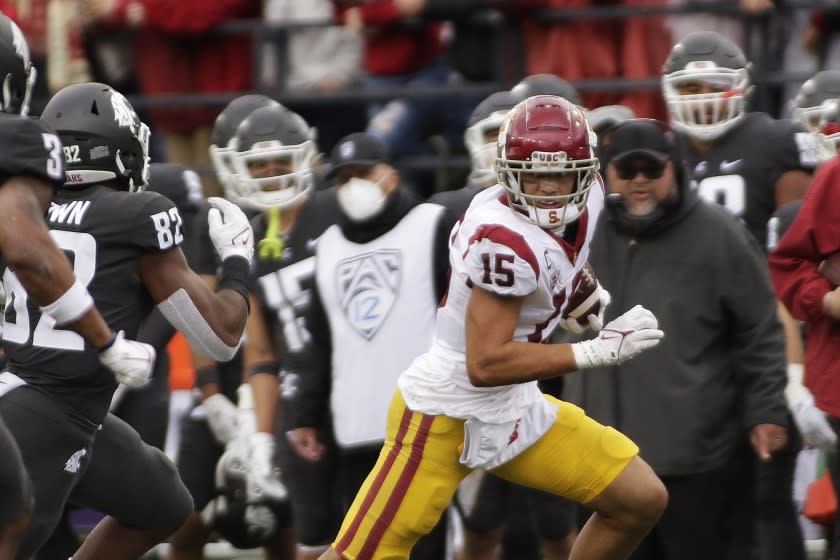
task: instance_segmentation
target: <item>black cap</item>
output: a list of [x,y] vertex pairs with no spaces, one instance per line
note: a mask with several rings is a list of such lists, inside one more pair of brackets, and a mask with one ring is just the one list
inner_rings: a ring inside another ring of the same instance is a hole
[[376,137],[368,133],[361,132],[349,134],[337,142],[331,152],[329,161],[331,168],[327,177],[333,177],[337,171],[343,168],[352,166],[365,167],[388,161],[388,150],[386,144]]
[[630,156],[647,156],[662,162],[672,159],[674,144],[673,133],[665,123],[652,119],[631,119],[619,123],[604,132],[602,140],[601,151],[602,160],[606,163],[615,162]]

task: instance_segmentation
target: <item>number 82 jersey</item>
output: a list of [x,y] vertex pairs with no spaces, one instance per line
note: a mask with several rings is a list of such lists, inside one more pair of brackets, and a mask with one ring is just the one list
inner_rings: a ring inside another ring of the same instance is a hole
[[[176,249],[183,241],[182,220],[173,202],[158,193],[117,191],[102,185],[58,190],[46,216],[52,237],[69,258],[77,279],[88,288],[101,314],[113,331],[124,330],[128,338],[136,338],[142,322],[155,305],[138,276],[137,261],[143,255]],[[3,343],[8,359],[8,368],[32,385],[38,386],[93,422],[99,423],[106,413],[116,383],[112,373],[99,363],[97,351],[85,343],[81,336],[56,324],[52,318],[41,314],[39,306],[30,299],[12,270],[6,269],[2,275],[7,297],[4,316]]]

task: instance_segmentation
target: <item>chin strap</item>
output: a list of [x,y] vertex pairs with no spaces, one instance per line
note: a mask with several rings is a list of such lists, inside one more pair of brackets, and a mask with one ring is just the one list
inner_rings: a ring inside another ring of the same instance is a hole
[[259,243],[259,258],[263,260],[281,260],[284,247],[284,241],[282,237],[279,233],[281,228],[280,208],[270,208],[268,211],[268,222],[265,236]]

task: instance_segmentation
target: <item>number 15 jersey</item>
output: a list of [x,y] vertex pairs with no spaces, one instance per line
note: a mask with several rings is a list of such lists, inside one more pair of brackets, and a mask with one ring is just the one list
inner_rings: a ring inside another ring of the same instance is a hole
[[563,316],[575,276],[580,273],[587,259],[598,216],[603,208],[605,191],[600,183],[591,189],[586,210],[574,226],[577,233],[571,242],[518,216],[511,210],[503,187],[498,185],[482,192],[475,197],[460,223],[455,226],[450,241],[450,261],[451,273],[448,291],[438,311],[434,340],[429,351],[417,358],[399,379],[399,387],[409,409],[431,415],[443,414],[455,418],[477,418],[485,422],[500,423],[515,420],[523,410],[543,398],[535,382],[495,387],[475,387],[469,380],[466,365],[465,321],[472,287],[476,286],[502,296],[516,296],[524,299],[513,337],[513,341],[546,343]]

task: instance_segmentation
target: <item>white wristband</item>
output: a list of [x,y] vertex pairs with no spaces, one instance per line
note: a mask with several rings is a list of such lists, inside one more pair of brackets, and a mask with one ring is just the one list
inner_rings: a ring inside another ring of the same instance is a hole
[[60,297],[51,303],[40,308],[43,313],[52,317],[58,325],[70,323],[78,319],[90,310],[94,306],[94,302],[86,287],[77,279]]

